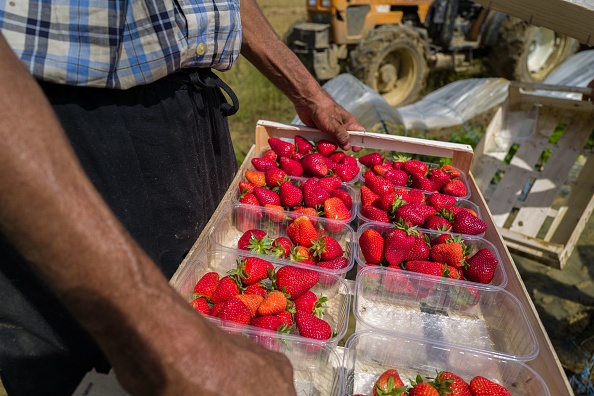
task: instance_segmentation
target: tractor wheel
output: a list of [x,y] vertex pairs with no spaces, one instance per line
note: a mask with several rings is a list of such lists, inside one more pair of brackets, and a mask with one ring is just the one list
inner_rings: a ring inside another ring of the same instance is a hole
[[412,29],[401,26],[383,26],[373,30],[365,40],[361,41],[355,49],[351,51],[349,71],[370,87],[383,96],[390,105],[395,106],[411,103],[417,99],[425,85],[428,73],[426,44],[421,36]]
[[579,44],[577,40],[542,27],[535,26],[517,18],[506,16],[499,33],[497,43],[493,46],[489,56],[490,67],[495,75],[516,81],[533,82],[539,82],[543,80],[557,67],[578,50]]

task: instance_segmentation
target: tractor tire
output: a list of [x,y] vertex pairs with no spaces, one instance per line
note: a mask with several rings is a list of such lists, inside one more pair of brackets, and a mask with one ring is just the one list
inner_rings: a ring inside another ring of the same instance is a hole
[[507,15],[499,32],[498,40],[491,50],[488,58],[489,67],[495,76],[502,77],[509,80],[527,82],[541,82],[557,67],[578,50],[580,44],[577,40],[542,27],[531,25],[524,21]]
[[371,31],[368,37],[359,43],[357,47],[351,51],[350,56],[349,71],[367,85],[382,95],[391,106],[396,106],[410,103],[418,99],[425,85],[429,69],[427,63],[427,48],[426,43],[416,31],[403,26],[382,26]]

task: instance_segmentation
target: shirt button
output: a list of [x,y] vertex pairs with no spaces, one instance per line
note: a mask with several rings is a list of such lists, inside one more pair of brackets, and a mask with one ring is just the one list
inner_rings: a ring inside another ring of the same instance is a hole
[[202,56],[206,51],[206,45],[204,42],[200,42],[197,46],[196,50],[196,54],[200,56]]

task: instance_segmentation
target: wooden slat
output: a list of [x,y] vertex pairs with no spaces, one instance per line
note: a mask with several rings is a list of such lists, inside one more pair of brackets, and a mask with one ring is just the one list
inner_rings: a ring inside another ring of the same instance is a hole
[[552,30],[575,38],[581,42],[588,45],[594,45],[594,10],[583,5],[564,0],[475,0],[482,5],[525,20],[532,24],[545,27]]

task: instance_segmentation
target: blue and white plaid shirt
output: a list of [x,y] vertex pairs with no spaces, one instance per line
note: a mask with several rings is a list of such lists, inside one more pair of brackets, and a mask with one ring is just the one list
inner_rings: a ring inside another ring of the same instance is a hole
[[241,44],[241,24],[239,12],[239,0],[21,0],[0,0],[0,31],[17,55],[36,78],[50,82],[70,85],[106,88],[125,89],[154,81],[182,68],[199,67],[208,67],[227,71],[239,55]]

